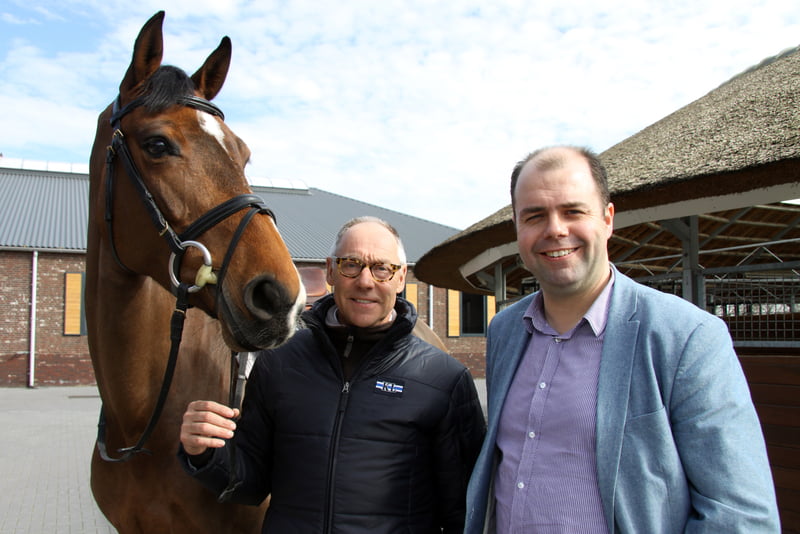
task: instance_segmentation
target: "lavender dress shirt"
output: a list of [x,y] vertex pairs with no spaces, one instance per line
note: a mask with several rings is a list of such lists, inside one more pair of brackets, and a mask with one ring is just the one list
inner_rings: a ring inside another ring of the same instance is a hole
[[501,454],[495,486],[497,534],[544,533],[549,534],[608,533],[598,487],[595,442],[597,384],[612,280],[607,285],[578,324],[570,331],[560,335],[546,322],[540,293],[533,301],[523,317],[524,327],[532,335],[508,393],[501,415],[496,443]]

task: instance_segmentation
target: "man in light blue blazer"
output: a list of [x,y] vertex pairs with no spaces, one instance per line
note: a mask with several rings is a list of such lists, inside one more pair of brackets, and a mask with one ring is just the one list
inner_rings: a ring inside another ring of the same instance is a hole
[[780,533],[775,493],[760,425],[725,323],[681,298],[644,287],[610,266],[606,245],[613,229],[614,205],[610,202],[605,171],[594,153],[577,147],[550,147],[532,153],[515,166],[511,187],[513,215],[521,258],[542,288],[498,314],[491,323],[487,341],[486,372],[489,428],[468,488],[466,533],[628,533],[632,534],[713,533]]

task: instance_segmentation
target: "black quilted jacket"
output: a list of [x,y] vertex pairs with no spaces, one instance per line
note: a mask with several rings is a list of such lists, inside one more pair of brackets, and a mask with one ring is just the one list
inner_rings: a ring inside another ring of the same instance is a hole
[[[339,357],[322,324],[328,308],[333,305],[332,295],[320,300],[304,317],[308,328],[300,331],[287,345],[260,355],[248,382],[242,413],[235,438],[238,477],[244,482],[233,495],[232,501],[256,505],[272,494],[261,532],[273,534],[462,533],[464,523],[466,486],[485,432],[485,424],[471,374],[458,361],[410,334],[417,316],[411,305],[398,297],[397,318],[389,331],[369,352],[348,383],[343,378]],[[228,484],[229,443],[224,449],[216,449],[209,463],[196,471],[187,464],[187,470],[217,494]]]

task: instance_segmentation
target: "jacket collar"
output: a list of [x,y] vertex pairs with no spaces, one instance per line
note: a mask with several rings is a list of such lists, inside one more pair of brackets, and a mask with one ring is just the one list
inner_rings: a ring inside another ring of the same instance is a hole
[[[377,342],[367,355],[369,360],[358,374],[370,376],[383,372],[404,356],[406,351],[402,350],[408,346],[417,317],[416,311],[411,303],[398,296],[395,305],[396,318],[382,339]],[[303,323],[323,342],[330,345],[331,350],[335,353],[325,323],[326,316],[335,305],[333,294],[329,294],[314,303],[311,309],[306,311],[302,315]],[[350,327],[357,336],[359,328]]]
[[[403,298],[398,296],[395,303],[394,309],[396,316],[390,331],[397,329],[411,334],[417,319],[417,313],[413,305]],[[318,326],[324,325],[328,314],[335,306],[335,301],[332,293],[323,297],[315,302],[311,309],[305,311],[302,315],[303,322],[308,325],[316,324]]]

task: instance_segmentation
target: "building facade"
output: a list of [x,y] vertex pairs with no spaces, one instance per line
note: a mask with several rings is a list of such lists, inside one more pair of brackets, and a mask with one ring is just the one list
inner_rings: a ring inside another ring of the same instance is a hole
[[[13,167],[0,158],[0,187],[7,192],[0,200],[0,387],[19,387],[87,385],[95,383],[87,340],[82,296],[83,292],[88,186],[88,175],[81,173]],[[340,225],[352,217],[370,215],[382,218],[397,228],[403,239],[409,262],[409,274],[404,295],[417,307],[420,319],[432,327],[455,357],[467,365],[476,377],[482,377],[486,327],[494,311],[493,297],[477,296],[431,286],[416,279],[413,274],[414,263],[426,250],[455,233],[456,229],[312,188],[298,187],[255,187],[254,191],[276,212],[280,230],[297,266],[323,269],[328,250]],[[302,215],[313,212],[313,219]]]

